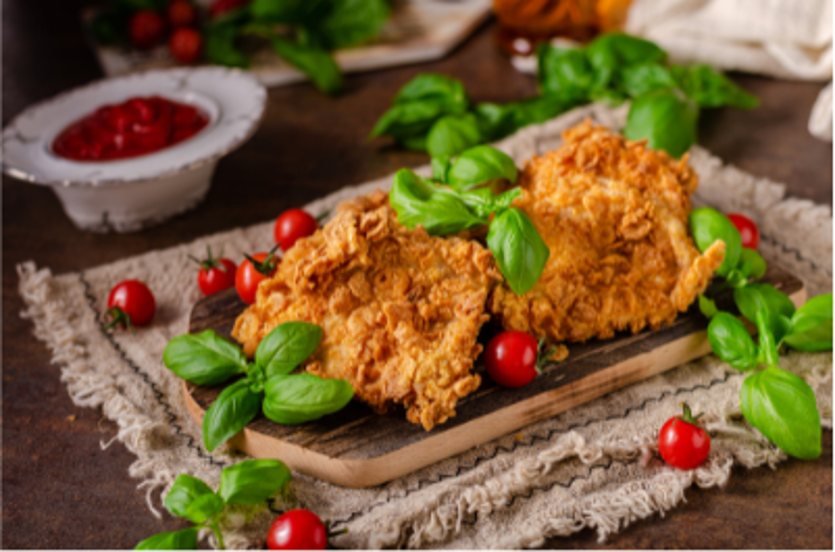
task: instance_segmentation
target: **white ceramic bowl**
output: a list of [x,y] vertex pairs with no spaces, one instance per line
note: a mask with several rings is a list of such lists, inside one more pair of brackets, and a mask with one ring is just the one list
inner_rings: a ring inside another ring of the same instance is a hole
[[[239,70],[216,67],[158,70],[98,81],[72,90],[30,107],[14,119],[2,132],[3,171],[10,176],[32,183],[51,186],[64,206],[65,212],[78,227],[86,230],[128,232],[156,224],[196,206],[208,190],[217,161],[251,137],[260,122],[265,107],[266,91],[251,74]],[[197,107],[210,116],[208,126],[187,140],[154,153],[128,159],[103,162],[79,162],[59,157],[52,152],[51,146],[56,136],[71,123],[91,113],[103,105],[121,103],[132,97],[157,95]]]

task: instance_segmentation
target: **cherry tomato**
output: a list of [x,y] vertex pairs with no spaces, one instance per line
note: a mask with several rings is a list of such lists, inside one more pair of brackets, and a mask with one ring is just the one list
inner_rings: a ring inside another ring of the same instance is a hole
[[278,517],[271,526],[267,535],[267,548],[271,550],[323,550],[327,548],[328,531],[326,526],[316,514],[304,509],[295,509],[287,512]]
[[702,464],[708,456],[710,449],[710,438],[698,419],[699,415],[693,416],[687,404],[683,404],[683,415],[670,418],[663,426],[659,434],[658,447],[662,458],[671,466],[684,470],[691,470]]
[[207,258],[202,261],[190,255],[189,258],[196,262],[200,267],[198,274],[198,286],[205,297],[229,288],[235,285],[237,265],[229,259],[220,257],[216,258],[212,256],[211,249],[207,245]]
[[154,11],[148,10],[143,10],[135,13],[131,19],[130,24],[130,34],[132,43],[136,48],[143,49],[152,47],[159,43],[163,37],[165,24],[161,16]]
[[215,0],[209,8],[209,11],[211,18],[215,18],[225,13],[247,4],[250,0]]
[[[248,304],[254,303],[258,286],[261,282],[272,275],[275,271],[278,261],[274,254],[275,248],[268,253],[257,253],[248,258],[239,265],[235,277],[235,283],[237,291],[242,300]],[[254,265],[252,261],[256,261]]]
[[274,229],[274,236],[276,244],[280,246],[283,251],[288,251],[298,239],[312,235],[319,228],[317,220],[306,212],[300,209],[290,209],[279,216],[276,221]]
[[110,292],[107,305],[108,309],[107,313],[112,319],[110,323],[106,325],[105,329],[120,325],[129,327],[146,325],[150,323],[155,313],[155,299],[151,291],[143,282],[136,280],[126,280],[117,284]]
[[186,27],[192,25],[196,19],[196,11],[193,5],[186,0],[174,0],[167,6],[167,16],[168,22],[171,27]]
[[519,331],[505,331],[494,337],[489,343],[485,351],[485,363],[488,373],[493,380],[505,387],[515,388],[528,384],[536,377],[538,370],[539,345],[535,339],[527,333]]
[[739,231],[741,236],[742,246],[751,249],[757,249],[759,243],[760,237],[758,228],[754,222],[744,215],[736,213],[730,213],[727,216]]
[[202,38],[199,32],[194,29],[186,27],[175,29],[169,40],[169,51],[174,58],[183,63],[193,63],[199,58],[202,47]]

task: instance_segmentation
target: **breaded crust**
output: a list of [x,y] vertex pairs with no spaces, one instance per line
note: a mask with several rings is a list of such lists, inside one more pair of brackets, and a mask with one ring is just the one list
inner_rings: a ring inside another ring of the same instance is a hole
[[527,213],[551,251],[542,277],[528,293],[518,297],[505,284],[495,289],[489,301],[489,309],[507,329],[521,330],[558,342],[612,337],[616,331],[628,329],[635,333],[647,326],[656,329],[673,321],[679,311],[685,311],[708,284],[714,271],[724,259],[724,243],[718,241],[701,256],[688,233],[689,198],[698,185],[697,175],[688,165],[686,155],[678,162],[664,152],[648,149],[643,141],[631,142],[603,127],[594,127],[589,120],[563,133],[564,143],[559,149],[531,159],[519,178],[523,192],[512,204]]
[[261,340],[278,324],[292,320],[310,321],[324,328],[321,344],[304,369],[321,377],[343,379],[351,382],[357,397],[383,413],[393,402],[405,405],[408,419],[428,430],[454,416],[457,400],[478,388],[481,378],[470,371],[482,347],[476,341],[480,328],[489,318],[484,309],[489,293],[501,278],[490,252],[474,241],[431,237],[420,227],[411,231],[398,224],[385,193],[379,192],[341,204],[334,219],[312,236],[298,241],[286,254],[275,276],[259,285],[255,302],[237,319],[233,334],[243,345],[245,353],[251,357]]

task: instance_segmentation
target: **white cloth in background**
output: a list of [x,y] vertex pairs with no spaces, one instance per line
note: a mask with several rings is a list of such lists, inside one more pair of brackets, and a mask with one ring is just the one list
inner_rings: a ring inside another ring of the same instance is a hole
[[811,134],[817,138],[831,142],[833,139],[833,86],[831,81],[828,86],[821,91],[813,107],[808,124],[808,129]]

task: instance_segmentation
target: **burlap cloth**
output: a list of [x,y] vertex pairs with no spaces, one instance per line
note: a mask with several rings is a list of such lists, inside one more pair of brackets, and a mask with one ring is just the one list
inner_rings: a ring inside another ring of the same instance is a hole
[[[387,484],[369,489],[343,489],[297,473],[290,493],[270,503],[276,511],[299,503],[351,531],[334,542],[341,547],[517,548],[541,545],[546,537],[570,535],[587,526],[596,530],[602,539],[633,522],[669,510],[681,502],[689,485],[709,487],[725,484],[734,465],[774,467],[787,457],[743,421],[737,395],[744,376],[710,355],[571,410]],[[98,407],[119,426],[117,439],[138,457],[128,472],[148,494],[148,505],[156,515],[164,515],[157,490],[165,490],[179,473],[189,473],[217,486],[221,467],[244,458],[226,449],[209,455],[203,447],[199,429],[187,415],[178,379],[160,362],[167,340],[186,331],[189,311],[200,295],[187,255],[201,256],[207,244],[233,258],[272,245],[272,222],[210,236],[168,250],[156,251],[85,271],[55,276],[29,262],[19,266],[20,290],[28,308],[21,314],[33,322],[35,335],[47,344],[76,405]],[[802,200],[784,198],[784,187],[725,165],[696,146],[690,160],[702,179],[695,202],[746,213],[757,222],[763,235],[760,251],[769,260],[804,278],[811,296],[832,290],[832,221],[830,208]],[[713,437],[711,455],[701,468],[687,472],[669,468],[656,456],[657,431],[666,419],[680,411],[682,401],[705,413],[704,420]],[[152,325],[133,334],[125,332],[103,335],[98,320],[112,285],[124,278],[143,279],[154,291],[159,309]],[[588,117],[611,127],[621,128],[625,111],[589,105],[541,125],[529,127],[498,145],[521,165],[528,157],[558,146],[561,131]],[[791,353],[782,359],[784,365],[814,386],[824,427],[832,425],[832,353]],[[261,546],[268,523],[276,516],[263,506],[252,511],[232,512],[224,522],[230,547]],[[390,177],[339,191],[304,208],[317,216],[342,200],[390,186]]]

